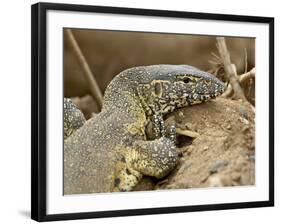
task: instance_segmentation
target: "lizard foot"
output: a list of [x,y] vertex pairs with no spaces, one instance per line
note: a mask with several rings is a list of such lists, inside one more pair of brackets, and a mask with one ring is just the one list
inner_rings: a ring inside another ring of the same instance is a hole
[[127,191],[131,191],[133,187],[135,187],[142,177],[142,174],[138,173],[140,172],[134,171],[132,173],[132,170],[128,168],[126,168],[121,171],[118,177],[114,179],[114,191],[120,191],[122,192]]
[[118,192],[131,191],[133,187],[135,187],[141,179],[142,178],[142,174],[139,172],[133,169],[132,168],[123,155],[121,159],[117,164],[116,168],[117,168],[115,172],[114,185],[113,191]]

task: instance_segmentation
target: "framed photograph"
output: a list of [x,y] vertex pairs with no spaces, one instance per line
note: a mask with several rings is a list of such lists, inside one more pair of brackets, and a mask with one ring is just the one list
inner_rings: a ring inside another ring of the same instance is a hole
[[44,3],[32,4],[32,202],[31,215],[33,220],[44,221],[106,217],[199,211],[274,206],[274,18],[144,9]]

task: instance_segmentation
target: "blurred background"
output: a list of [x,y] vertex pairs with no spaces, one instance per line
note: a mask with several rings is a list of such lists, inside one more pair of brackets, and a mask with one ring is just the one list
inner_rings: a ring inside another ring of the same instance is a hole
[[[114,31],[79,29],[71,29],[74,36],[90,67],[95,77],[102,92],[103,92],[108,84],[115,75],[124,70],[131,67],[143,65],[160,64],[189,64],[205,71],[212,71],[213,65],[208,61],[213,60],[212,52],[218,54],[216,46],[216,36],[210,36],[178,34],[154,33],[136,32]],[[88,84],[85,80],[81,66],[78,61],[67,34],[66,29],[64,29],[64,93],[65,97],[81,97],[90,93]],[[249,70],[255,66],[255,38],[240,38],[226,37],[226,43],[230,53],[232,62],[236,65],[237,73],[241,74],[245,72],[245,67]],[[94,104],[91,110],[96,110]]]

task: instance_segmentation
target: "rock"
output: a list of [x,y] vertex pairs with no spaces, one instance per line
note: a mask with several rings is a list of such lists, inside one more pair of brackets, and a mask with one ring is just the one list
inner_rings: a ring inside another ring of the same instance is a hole
[[221,176],[217,175],[213,176],[211,176],[208,180],[208,186],[211,187],[222,187],[224,186]]
[[241,177],[241,174],[238,172],[234,172],[230,174],[232,175],[231,176],[232,180],[237,182],[240,181]]
[[217,171],[222,168],[228,164],[228,162],[223,160],[219,160],[217,161],[211,166],[210,171],[211,175],[213,173],[219,172]]

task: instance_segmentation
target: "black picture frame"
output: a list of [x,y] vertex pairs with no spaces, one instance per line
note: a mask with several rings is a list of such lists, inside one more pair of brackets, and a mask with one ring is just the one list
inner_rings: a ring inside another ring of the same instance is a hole
[[[31,91],[32,99],[31,117],[32,123],[32,136],[31,173],[32,177],[31,184],[31,218],[38,221],[46,221],[78,219],[108,217],[171,213],[199,211],[214,210],[261,207],[274,206],[274,18],[268,17],[262,17],[201,13],[177,11],[170,11],[143,9],[111,7],[67,4],[44,3],[32,4],[32,15],[31,19],[32,31],[32,43],[31,54],[32,64],[31,68],[32,76],[32,87]],[[47,119],[46,108],[46,34],[46,14],[48,10],[57,10],[81,12],[96,12],[116,14],[171,17],[225,21],[246,22],[263,23],[269,25],[269,127],[269,200],[263,201],[236,203],[214,204],[190,206],[164,207],[144,209],[121,210],[94,212],[59,214],[46,215],[46,138]]]

